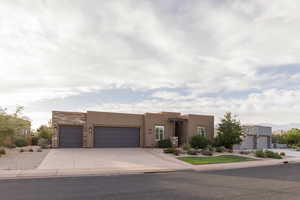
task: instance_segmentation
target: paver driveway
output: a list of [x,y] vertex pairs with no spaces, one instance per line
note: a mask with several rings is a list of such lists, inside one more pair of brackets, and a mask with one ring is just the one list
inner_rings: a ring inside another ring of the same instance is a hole
[[98,149],[52,149],[44,160],[38,168],[39,169],[88,169],[115,170],[148,170],[157,169],[166,170],[185,169],[189,167],[182,162],[172,158],[164,156],[150,149],[134,148],[100,148]]

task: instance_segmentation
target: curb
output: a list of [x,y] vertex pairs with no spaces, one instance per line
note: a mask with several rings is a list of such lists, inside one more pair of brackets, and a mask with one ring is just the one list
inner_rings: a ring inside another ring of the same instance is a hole
[[[200,165],[196,166],[192,164],[189,168],[173,169],[155,169],[133,170],[119,170],[105,171],[97,169],[93,170],[84,169],[72,170],[11,170],[0,170],[0,180],[32,179],[55,178],[80,177],[103,176],[135,175],[133,174],[150,174],[169,173],[183,171],[194,171],[198,172],[205,171],[210,171],[227,170],[234,169],[249,168],[269,166],[283,165],[290,164],[300,163],[300,159],[283,159],[284,160],[252,161],[241,163],[228,163],[220,164]],[[251,162],[256,162],[255,164],[251,165]]]
[[[226,170],[235,169],[252,168],[259,167],[276,166],[283,165],[300,163],[300,159],[284,159],[282,160],[278,160],[258,161],[253,161],[237,163],[230,163],[216,164],[204,165],[194,166],[194,170],[199,172],[204,171],[215,171]],[[251,162],[255,162],[256,163],[251,163]]]
[[124,175],[145,174],[153,174],[168,173],[180,171],[186,171],[186,169],[171,170],[167,169],[163,169],[159,170],[140,170],[124,171],[104,172],[100,172],[88,173],[88,171],[80,170],[80,171],[84,173],[66,173],[60,172],[56,170],[53,170],[53,172],[48,172],[48,175],[41,173],[33,174],[35,173],[27,173],[25,169],[25,175],[20,172],[15,174],[6,174],[0,175],[0,180],[7,180],[28,179],[34,179],[53,178],[57,178],[78,177],[82,177],[103,176],[115,176]]

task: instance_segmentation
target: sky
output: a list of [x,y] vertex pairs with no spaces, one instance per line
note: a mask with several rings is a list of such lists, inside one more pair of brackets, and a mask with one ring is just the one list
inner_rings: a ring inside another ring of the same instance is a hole
[[300,123],[300,2],[296,0],[273,0],[272,2],[259,0],[166,0],[162,1],[144,0],[50,0],[22,0],[2,0],[0,4],[0,106],[12,113],[17,105],[25,106],[24,114],[32,120],[33,129],[51,120],[51,110],[78,111],[100,111],[136,113],[170,111],[186,113],[216,115],[216,123],[226,112],[230,111],[238,116],[243,124],[283,124]]

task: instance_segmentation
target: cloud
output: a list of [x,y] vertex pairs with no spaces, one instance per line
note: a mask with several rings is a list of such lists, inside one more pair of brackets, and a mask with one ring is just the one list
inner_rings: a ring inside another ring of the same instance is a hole
[[[207,112],[216,113],[232,108],[252,115],[252,111],[263,104],[254,105],[251,103],[261,101],[273,105],[271,96],[279,93],[289,99],[292,94],[287,94],[283,91],[298,91],[299,71],[284,70],[297,67],[300,62],[299,23],[300,15],[297,9],[300,3],[292,0],[275,0],[270,3],[258,0],[213,1],[209,0],[199,1],[139,1],[135,0],[117,1],[57,1],[3,1],[0,6],[0,68],[1,92],[0,105],[9,106],[21,104],[29,108],[33,103],[79,96],[90,93],[97,93],[109,89],[126,89],[140,92],[147,91],[154,92],[148,99],[141,100],[139,110],[154,105],[163,111],[168,109],[199,112],[207,106]],[[283,118],[279,113],[272,115],[276,111],[270,110],[268,112],[253,116],[248,120],[269,118],[277,120]],[[240,94],[246,91],[259,91],[252,94],[246,92],[243,99],[233,95],[231,99],[220,94]],[[126,107],[130,110],[135,110],[128,104],[118,103],[109,106],[116,109]],[[273,108],[285,109],[283,104],[276,102]],[[176,106],[171,107],[165,101],[172,101],[176,99]],[[183,88],[186,94],[175,91]],[[271,70],[282,66],[282,70],[273,71]],[[196,106],[190,106],[191,100]],[[295,112],[300,112],[297,106]],[[243,102],[246,98],[248,102]]]
[[191,113],[215,114],[217,122],[221,116],[222,117],[224,113],[230,111],[239,115],[243,123],[279,123],[277,124],[287,123],[300,120],[299,114],[300,106],[298,102],[300,101],[300,89],[294,90],[282,90],[270,89],[272,90],[267,90],[261,93],[251,93],[245,100],[235,99],[229,99],[205,97],[192,99],[182,99],[180,95],[173,92],[169,92],[155,93],[154,96],[162,99],[157,99],[145,100],[135,104],[125,103],[105,103],[86,109],[89,110],[98,110],[120,112],[131,112],[136,113],[153,112],[168,111],[181,112],[186,114]]

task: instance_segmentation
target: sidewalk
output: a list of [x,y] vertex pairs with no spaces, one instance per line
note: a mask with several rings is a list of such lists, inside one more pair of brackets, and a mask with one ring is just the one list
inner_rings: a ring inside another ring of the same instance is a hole
[[184,170],[206,171],[215,170],[233,169],[242,168],[255,167],[275,165],[279,165],[283,164],[283,162],[287,161],[290,163],[300,163],[300,158],[288,158],[279,160],[271,159],[273,160],[256,161],[252,161],[236,163],[217,164],[203,165],[191,165],[184,167],[180,169],[156,168],[133,168],[129,170],[111,169],[110,170],[104,169],[52,169],[54,170],[48,169],[44,169],[22,170],[0,170],[0,179],[7,179],[42,178],[68,177],[85,176],[102,176],[123,175],[128,174],[151,173],[161,173],[173,171]]
[[291,158],[277,159],[270,159],[266,160],[250,161],[245,162],[229,163],[218,164],[202,165],[193,165],[193,167],[192,168],[197,171],[212,171],[216,170],[235,169],[242,168],[259,167],[277,165],[281,165],[285,163],[283,162],[288,162],[289,164],[294,163],[300,163],[300,158],[298,157],[289,157]]

